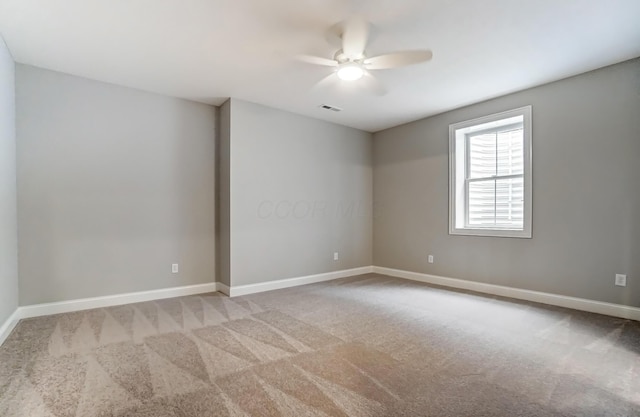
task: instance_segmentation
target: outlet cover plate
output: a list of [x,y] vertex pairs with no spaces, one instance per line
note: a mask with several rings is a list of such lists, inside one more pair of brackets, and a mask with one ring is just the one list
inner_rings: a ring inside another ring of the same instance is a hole
[[626,285],[626,280],[627,276],[622,274],[616,274],[615,279],[615,285],[625,287]]

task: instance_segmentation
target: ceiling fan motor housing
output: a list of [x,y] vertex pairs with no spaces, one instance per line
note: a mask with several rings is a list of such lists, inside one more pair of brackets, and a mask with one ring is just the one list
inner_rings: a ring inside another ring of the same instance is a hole
[[364,51],[357,57],[351,57],[345,54],[342,49],[339,49],[334,55],[334,60],[336,60],[339,64],[343,64],[347,62],[352,62],[356,63],[363,64],[366,57],[364,53]]

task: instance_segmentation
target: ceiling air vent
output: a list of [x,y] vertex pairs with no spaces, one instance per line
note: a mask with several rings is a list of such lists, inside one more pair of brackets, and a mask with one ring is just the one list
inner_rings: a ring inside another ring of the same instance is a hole
[[328,110],[335,112],[339,112],[343,110],[342,109],[334,106],[323,104],[319,106],[319,107],[323,109]]

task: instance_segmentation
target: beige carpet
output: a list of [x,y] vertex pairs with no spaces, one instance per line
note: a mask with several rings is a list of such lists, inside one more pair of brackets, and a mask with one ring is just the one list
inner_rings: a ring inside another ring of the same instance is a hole
[[23,320],[0,349],[0,416],[60,417],[83,416],[117,417],[312,416],[640,416],[640,323],[540,305],[442,289],[384,276],[371,274],[330,282],[230,299],[217,293]]

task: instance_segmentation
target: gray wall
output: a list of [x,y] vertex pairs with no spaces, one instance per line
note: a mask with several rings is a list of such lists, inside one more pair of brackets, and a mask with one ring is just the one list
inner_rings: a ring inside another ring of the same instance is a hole
[[15,310],[18,305],[18,275],[16,197],[16,146],[15,123],[15,66],[9,50],[0,36],[0,327]]
[[230,250],[231,235],[230,228],[230,169],[231,111],[231,101],[227,100],[220,108],[219,115],[219,126],[217,163],[218,171],[217,184],[218,194],[218,234],[217,247],[218,251],[217,256],[217,280],[225,285],[230,286],[230,275],[231,271]]
[[[640,60],[636,59],[589,73],[453,111],[374,134],[374,265],[630,305],[640,307],[640,123]],[[533,109],[533,239],[448,236],[448,124],[530,104]],[[614,287],[615,273],[628,274],[628,287]],[[427,264],[427,254],[435,255],[435,264]]]
[[[371,265],[372,243],[372,197],[371,134],[357,130],[234,99],[231,99],[230,110],[231,132],[230,136],[231,284],[237,286]],[[333,252],[339,252],[341,258],[337,261],[333,260]]]
[[[213,282],[215,274],[215,107],[156,95],[23,65],[16,65],[17,129],[18,223],[20,260],[20,304],[30,304]],[[180,274],[171,274],[171,265],[174,261],[180,263]]]

